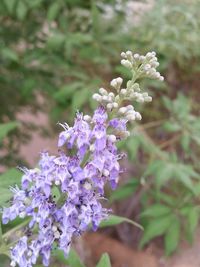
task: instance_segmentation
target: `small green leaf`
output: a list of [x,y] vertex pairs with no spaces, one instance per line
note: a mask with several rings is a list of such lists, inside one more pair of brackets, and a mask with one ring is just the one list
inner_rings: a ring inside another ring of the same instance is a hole
[[4,0],[4,3],[7,9],[10,14],[13,14],[14,9],[17,1],[15,0]]
[[151,206],[146,209],[145,211],[141,213],[141,217],[147,216],[148,217],[158,217],[164,215],[165,215],[171,212],[171,209],[168,207],[164,205],[160,204],[155,204]]
[[144,233],[142,238],[140,242],[140,246],[141,248],[152,239],[165,233],[166,232],[173,221],[173,216],[169,215],[165,215],[165,216],[153,219],[150,221],[149,222],[147,226],[144,230]]
[[181,144],[182,147],[185,152],[189,152],[189,150],[191,138],[189,134],[186,134],[182,135],[180,140]]
[[111,203],[112,202],[117,200],[121,200],[128,197],[133,194],[136,190],[139,184],[139,181],[135,179],[131,179],[128,183],[118,188],[114,191],[112,193],[109,199]]
[[78,255],[75,250],[71,249],[69,253],[68,257],[65,257],[63,251],[59,250],[54,251],[53,256],[56,257],[57,260],[63,263],[68,265],[70,267],[85,267],[85,266],[81,261]]
[[65,85],[63,86],[53,95],[56,100],[60,102],[66,102],[66,100],[71,99],[72,99],[73,95],[77,89],[79,89],[84,85],[82,84],[84,83],[76,81],[78,82],[75,82],[68,84],[70,85]]
[[16,12],[17,16],[19,20],[24,20],[27,14],[28,10],[27,6],[24,2],[23,0],[19,0],[17,5]]
[[16,169],[13,168],[5,172],[4,174],[0,175],[0,206],[3,205],[11,198],[12,194],[10,190],[9,189],[10,186],[13,186],[17,184],[19,185],[21,181],[21,176],[22,176],[21,172]]
[[193,236],[195,231],[198,224],[199,219],[200,215],[200,211],[199,207],[191,207],[188,214],[188,229],[191,235],[192,236]]
[[178,245],[180,237],[180,226],[181,228],[180,221],[177,219],[179,218],[177,218],[173,220],[173,222],[168,229],[165,235],[165,251],[167,256],[171,254],[171,253],[175,251]]
[[48,20],[51,20],[49,21],[55,20],[58,15],[61,8],[61,4],[58,2],[54,2],[50,7],[48,10],[47,16]]
[[79,109],[86,103],[88,98],[90,94],[90,90],[89,92],[88,88],[82,88],[84,89],[75,90],[77,91],[73,94],[72,103],[72,109],[73,111],[77,111]]
[[104,253],[101,257],[101,258],[97,265],[95,266],[98,267],[111,267],[111,264],[109,256],[107,253]]
[[16,122],[8,122],[10,123],[6,123],[0,124],[0,141],[11,131],[16,128],[19,124]]
[[117,225],[125,222],[128,223],[129,223],[143,230],[143,227],[137,223],[127,218],[115,215],[110,215],[107,219],[101,222],[100,225],[101,228],[111,226]]
[[3,58],[10,61],[17,62],[18,62],[19,58],[17,53],[12,49],[8,48],[10,47],[6,47],[2,49],[1,48],[1,53]]
[[175,122],[168,121],[164,123],[164,126],[163,124],[164,130],[165,130],[169,132],[176,132],[181,130],[181,126]]
[[55,50],[59,49],[63,44],[64,46],[65,38],[66,38],[64,34],[60,33],[53,33],[47,40],[47,47],[51,49]]

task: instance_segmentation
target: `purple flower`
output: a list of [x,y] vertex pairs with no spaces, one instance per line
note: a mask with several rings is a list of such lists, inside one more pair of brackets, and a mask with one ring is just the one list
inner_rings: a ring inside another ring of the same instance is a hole
[[[70,127],[66,124],[62,124],[64,131],[60,133],[58,144],[59,147],[66,144],[68,149],[73,149],[69,157],[62,151],[59,156],[52,156],[45,152],[41,153],[41,157],[38,164],[39,168],[30,170],[23,168],[24,174],[22,178],[22,189],[16,188],[12,189],[14,194],[12,204],[9,208],[4,208],[2,217],[3,223],[7,223],[18,216],[22,217],[27,216],[31,219],[28,227],[30,232],[34,229],[34,235],[26,236],[22,237],[16,245],[11,251],[12,265],[18,264],[21,267],[32,267],[36,262],[39,255],[42,256],[43,265],[48,267],[53,246],[55,243],[67,256],[70,249],[70,245],[73,237],[80,235],[92,225],[94,231],[97,229],[101,221],[107,217],[110,211],[102,207],[102,199],[105,185],[108,181],[113,189],[117,186],[120,170],[119,162],[120,156],[115,145],[116,138],[114,134],[107,134],[108,126],[122,131],[126,129],[126,122],[115,119],[109,122],[107,113],[101,105],[95,112],[93,117],[90,123],[85,121],[82,114],[78,113],[73,127]],[[60,195],[59,200],[55,199],[55,188]]]

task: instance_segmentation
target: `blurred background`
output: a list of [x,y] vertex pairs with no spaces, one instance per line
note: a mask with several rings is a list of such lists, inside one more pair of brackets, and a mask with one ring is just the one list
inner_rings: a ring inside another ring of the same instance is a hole
[[[160,64],[159,70],[165,78],[164,83],[148,80],[142,81],[142,86],[146,88],[153,97],[152,103],[137,107],[143,113],[143,120],[138,124],[134,124],[131,137],[119,145],[120,149],[128,152],[128,158],[122,162],[127,171],[122,175],[118,189],[114,193],[107,189],[108,206],[112,207],[114,213],[131,219],[144,226],[144,231],[125,223],[115,227],[103,229],[94,234],[89,233],[75,243],[76,250],[83,261],[89,266],[94,266],[102,253],[108,251],[113,267],[142,267],[147,265],[151,267],[200,267],[200,167],[199,163],[200,149],[200,83],[200,0],[151,0],[141,1],[115,0],[111,1],[63,0],[1,0],[0,5],[0,171],[0,206],[10,197],[8,185],[20,182],[21,173],[15,167],[19,165],[33,167],[37,164],[41,149],[56,153],[57,135],[60,130],[57,121],[71,123],[77,110],[90,112],[96,107],[90,96],[102,86],[109,87],[110,79],[121,76],[128,80],[129,74],[125,68],[120,65],[120,52],[128,50],[141,54],[155,50]],[[68,266],[58,256],[52,266]],[[3,257],[0,266],[4,266]]]

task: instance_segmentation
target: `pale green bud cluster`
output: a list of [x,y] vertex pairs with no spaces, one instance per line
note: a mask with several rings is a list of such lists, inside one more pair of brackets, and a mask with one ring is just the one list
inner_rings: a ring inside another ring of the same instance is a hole
[[116,93],[110,92],[103,88],[99,88],[99,93],[94,93],[93,98],[102,105],[110,112],[112,112],[112,114],[129,121],[141,120],[142,118],[141,114],[135,110],[133,105],[123,105],[123,101],[135,101],[141,103],[148,102],[152,102],[152,97],[146,92],[141,92],[141,89],[139,85],[136,81],[139,78],[145,77],[162,80],[164,79],[156,69],[159,65],[155,52],[150,52],[143,56],[138,54],[134,54],[131,51],[123,52],[120,55],[124,58],[120,61],[122,65],[130,69],[132,73],[132,79],[127,82],[126,88],[122,88],[123,79],[120,77],[114,78],[109,84],[115,89]]

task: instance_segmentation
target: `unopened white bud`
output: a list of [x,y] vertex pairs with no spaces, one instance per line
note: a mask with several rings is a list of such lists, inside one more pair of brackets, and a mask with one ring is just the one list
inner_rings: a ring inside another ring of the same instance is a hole
[[140,55],[139,60],[142,62],[146,59],[145,56],[141,56]]
[[135,114],[131,113],[132,114],[128,114],[126,117],[126,118],[128,121],[132,121],[136,119]]
[[125,52],[121,52],[121,57],[126,58],[126,53]]
[[132,105],[128,105],[127,107],[126,105],[126,109],[129,111],[134,110],[134,107]]
[[25,218],[26,214],[26,212],[22,212],[20,213],[19,214],[20,219],[21,218]]
[[112,99],[114,99],[115,96],[113,92],[111,92],[107,95]]
[[126,53],[127,59],[131,62],[133,62],[133,55],[131,51],[127,51]]
[[136,111],[135,116],[137,120],[141,120],[142,118],[141,114],[138,112],[137,113]]
[[54,236],[57,240],[60,236],[60,234],[57,230],[54,234]]
[[87,115],[83,115],[85,116],[83,117],[85,121],[90,122],[91,120],[91,116]]
[[159,66],[159,62],[155,62],[157,61],[151,63],[151,65],[152,67],[157,68]]
[[100,87],[99,92],[101,95],[108,95],[108,92],[105,90],[107,89],[101,88]]
[[145,101],[143,97],[141,96],[140,96],[135,100],[139,103],[143,103]]
[[106,107],[107,107],[108,110],[111,110],[113,108],[113,104],[112,103],[108,103]]
[[126,55],[130,57],[131,55],[132,57],[132,52],[131,51],[127,51],[126,54]]
[[133,55],[134,59],[137,59],[135,60],[139,59],[140,55],[137,53]]
[[127,108],[125,107],[121,107],[118,112],[121,114],[125,114],[127,110]]
[[146,57],[150,59],[151,57],[152,59],[152,55],[153,56],[151,52],[148,52],[146,55]]
[[100,102],[102,100],[102,96],[98,95],[100,94],[94,93],[96,94],[93,94],[92,98],[97,101]]
[[52,228],[53,232],[56,232],[57,230],[57,226],[54,225]]
[[125,89],[121,89],[120,94],[124,96],[127,94],[127,90]]
[[152,101],[152,97],[150,96],[146,96],[148,97],[144,97],[144,100],[147,102],[151,102]]
[[149,64],[145,64],[144,67],[145,72],[146,71],[150,69],[151,67],[151,65]]
[[90,145],[90,148],[89,148],[91,152],[94,152],[95,148],[94,144]]
[[55,183],[55,185],[60,185],[60,181],[58,180],[56,180]]
[[30,249],[27,254],[29,258],[30,257],[32,256],[32,251]]
[[155,78],[159,79],[160,75],[161,76],[159,72],[156,72],[154,76]]
[[110,83],[111,86],[115,88],[117,87],[117,80],[115,79],[113,79]]
[[86,190],[91,190],[92,186],[91,183],[87,182],[85,182],[83,186]]
[[103,173],[104,176],[108,176],[109,175],[109,171],[105,169],[104,169],[102,173]]
[[120,77],[116,78],[117,83],[119,87],[120,87],[123,81],[124,80]]
[[147,97],[149,95],[147,94],[149,93],[146,92],[142,93],[143,98],[144,97]]
[[16,262],[15,261],[11,261],[10,266],[12,267],[16,267]]
[[114,102],[113,105],[114,108],[118,108],[119,104],[118,106],[118,103]]
[[161,75],[159,78],[160,81],[163,81],[164,79],[163,75],[162,77]]
[[132,67],[132,65],[130,61],[123,59],[122,61],[121,59],[121,64],[126,67],[131,69]]
[[102,95],[102,100],[106,102],[109,102],[109,100],[108,96],[104,95],[103,97]]
[[108,140],[114,143],[115,141],[116,143],[116,136],[114,135],[108,135]]

